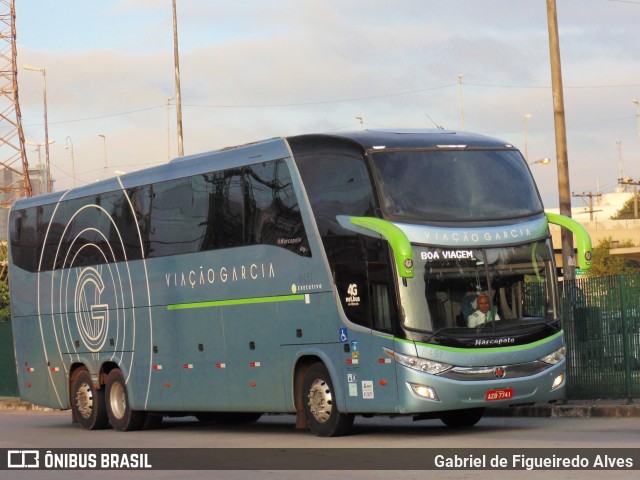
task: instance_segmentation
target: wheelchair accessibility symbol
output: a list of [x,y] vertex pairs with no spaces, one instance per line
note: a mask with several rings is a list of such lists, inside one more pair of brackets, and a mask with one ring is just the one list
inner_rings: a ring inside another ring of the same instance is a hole
[[344,343],[347,343],[348,341],[348,332],[347,328],[340,328],[340,341]]

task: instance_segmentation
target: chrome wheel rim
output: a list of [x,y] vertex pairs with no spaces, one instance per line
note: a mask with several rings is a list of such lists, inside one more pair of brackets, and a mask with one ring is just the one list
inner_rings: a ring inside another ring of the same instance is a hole
[[124,417],[126,409],[126,394],[124,388],[122,384],[117,382],[111,386],[109,398],[110,408],[115,418],[120,419]]
[[312,384],[308,396],[308,404],[310,412],[318,423],[325,423],[330,417],[332,409],[332,393],[327,382],[321,379],[316,379]]
[[76,392],[76,405],[78,413],[84,418],[86,419],[90,418],[92,413],[93,407],[93,397],[90,385],[86,383],[82,383],[79,387]]

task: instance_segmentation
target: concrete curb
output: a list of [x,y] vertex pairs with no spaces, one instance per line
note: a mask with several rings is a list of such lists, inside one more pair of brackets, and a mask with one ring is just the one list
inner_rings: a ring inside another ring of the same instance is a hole
[[632,404],[603,402],[601,403],[597,402],[593,403],[560,404],[550,405],[539,405],[516,407],[497,407],[487,409],[486,414],[488,416],[538,417],[572,417],[585,418],[600,417],[619,418],[640,417],[640,405],[636,404]]
[[37,405],[25,401],[19,398],[13,397],[0,397],[0,411],[5,411],[9,410],[18,411],[54,411],[55,409],[50,408]]

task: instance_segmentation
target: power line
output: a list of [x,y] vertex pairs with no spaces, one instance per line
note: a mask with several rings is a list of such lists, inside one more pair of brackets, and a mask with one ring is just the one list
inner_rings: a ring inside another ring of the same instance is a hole
[[588,211],[590,215],[590,221],[593,221],[593,213],[598,212],[603,210],[595,210],[593,206],[593,200],[595,196],[595,198],[599,198],[603,195],[601,193],[593,194],[592,192],[579,194],[576,194],[572,192],[572,196],[575,197],[586,198],[584,197],[589,198],[588,209],[589,207]]
[[[251,108],[283,108],[304,106],[323,105],[355,102],[381,99],[415,94],[430,91],[455,87],[456,83],[441,85],[412,90],[362,97],[357,97],[342,99],[321,100],[313,101],[278,103],[250,104],[185,104],[184,107],[197,108],[236,108],[240,109]],[[50,121],[49,124],[64,124],[130,115],[142,112],[166,108],[165,104],[140,108],[116,113],[97,115],[73,119]],[[537,90],[546,89],[551,89],[551,86],[517,85],[472,83],[465,83],[464,86],[471,86],[488,88],[531,89]],[[594,89],[617,88],[627,88],[640,87],[640,84],[583,85],[565,86],[564,89]],[[42,123],[34,123],[32,124],[24,124],[24,126],[38,126]]]
[[[551,89],[551,86],[516,85],[487,84],[477,83],[465,83],[464,86],[473,86],[480,87],[499,88],[522,89]],[[563,89],[593,89],[616,88],[626,88],[639,87],[640,84],[610,84],[608,85],[584,85],[564,86]]]

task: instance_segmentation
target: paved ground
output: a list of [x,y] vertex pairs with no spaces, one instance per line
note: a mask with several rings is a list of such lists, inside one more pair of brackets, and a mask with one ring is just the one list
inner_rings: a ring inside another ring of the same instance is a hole
[[[523,406],[514,408],[502,407],[493,407],[487,409],[486,415],[491,416],[549,417],[613,417],[617,418],[624,417],[640,417],[640,399],[634,399],[631,404],[628,400],[587,400],[583,401],[575,400],[548,405]],[[0,397],[0,410],[34,410],[45,411],[51,409],[26,402],[18,398],[10,397]]]

